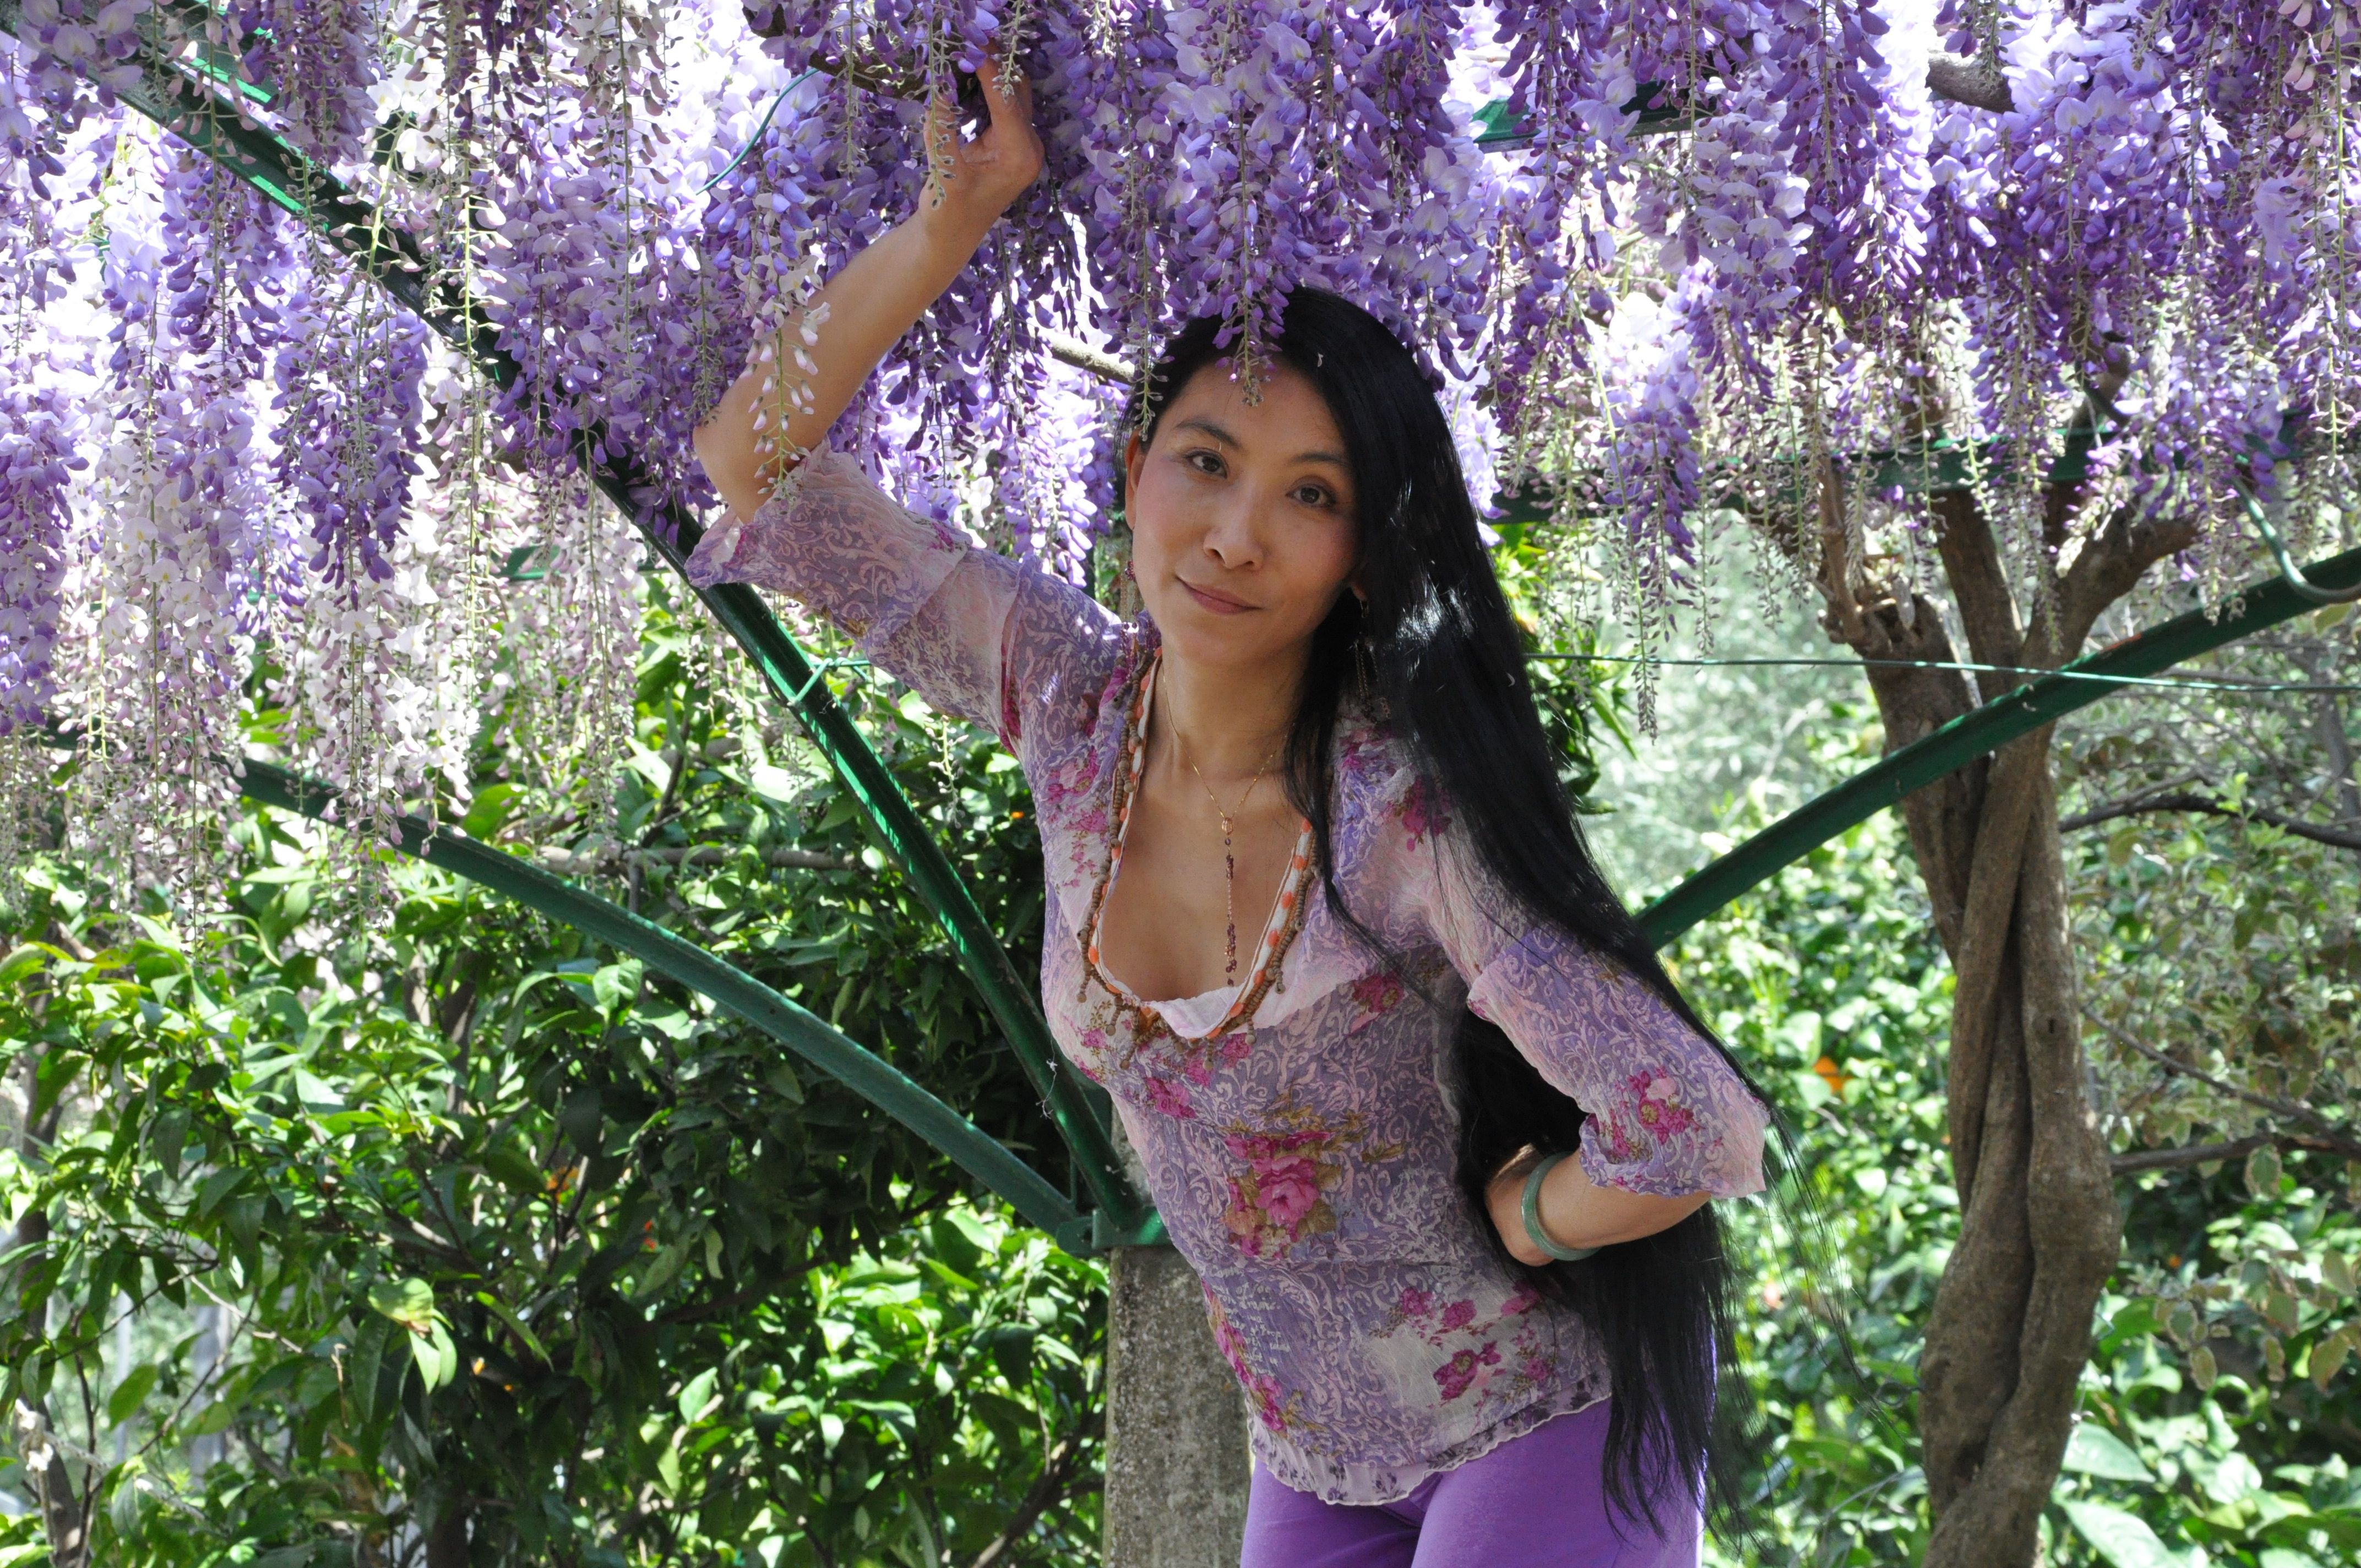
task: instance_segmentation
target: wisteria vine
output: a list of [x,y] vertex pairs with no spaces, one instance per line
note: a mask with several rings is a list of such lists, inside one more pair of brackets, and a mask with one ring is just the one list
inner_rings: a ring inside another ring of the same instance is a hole
[[[2356,384],[2356,0],[236,0],[221,11],[132,0],[23,0],[0,57],[0,729],[75,725],[198,765],[263,679],[300,711],[285,742],[381,811],[453,791],[469,714],[537,691],[577,710],[547,731],[551,779],[620,755],[619,717],[580,725],[580,698],[624,701],[613,671],[634,614],[626,536],[586,515],[585,460],[629,466],[643,507],[718,508],[689,445],[695,424],[750,361],[793,399],[812,287],[924,197],[926,104],[992,58],[1033,79],[1049,166],[833,433],[910,501],[1079,576],[1110,511],[1126,385],[1070,365],[1075,340],[1136,376],[1180,321],[1215,313],[1245,378],[1259,375],[1292,284],[1311,280],[1363,301],[1412,341],[1453,408],[1482,488],[1554,494],[1565,522],[1620,541],[1626,608],[1653,626],[1680,599],[1732,511],[1802,505],[1806,477],[1903,450],[1963,449],[2019,566],[2053,559],[2111,506],[2180,507],[2213,522],[2180,570],[2218,585],[2247,556],[2249,503],[2308,543],[2347,526]],[[115,100],[197,38],[245,82],[220,110],[284,137],[418,239],[432,284],[487,322],[522,375],[495,389],[359,276],[313,223],[267,210]],[[1868,571],[1915,572],[1918,520],[1900,495],[1866,498],[1848,519]],[[156,676],[103,629],[180,627],[170,706],[134,686]],[[2058,516],[2039,480],[2069,440],[2092,466],[2081,511]],[[503,584],[489,564],[522,548],[558,574]]]

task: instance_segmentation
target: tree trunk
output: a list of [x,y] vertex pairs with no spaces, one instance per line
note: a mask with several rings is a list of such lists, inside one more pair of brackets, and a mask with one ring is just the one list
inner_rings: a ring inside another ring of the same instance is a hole
[[[1925,1560],[1929,1568],[2027,1568],[2070,1431],[2096,1300],[2119,1253],[2121,1223],[2094,1107],[2088,1102],[2050,749],[2047,727],[1905,799],[1903,808],[1912,845],[1955,976],[1948,1091],[1949,1138],[1960,1204],[1960,1234],[1939,1286],[1921,1358],[1919,1425],[1935,1529]],[[2144,523],[2125,513],[2104,522],[2066,570],[2052,573],[2026,630],[1991,529],[1968,495],[1936,498],[1941,556],[1957,615],[1977,663],[2048,669],[2073,658],[2099,614],[2155,561],[2187,543],[2194,530],[2179,522]],[[1872,593],[1832,500],[1825,513],[1818,574],[1828,630],[1868,661],[1958,662],[1936,606],[1908,591]],[[2030,678],[1987,672],[1974,687],[1957,672],[1873,663],[1866,669],[1893,751]]]

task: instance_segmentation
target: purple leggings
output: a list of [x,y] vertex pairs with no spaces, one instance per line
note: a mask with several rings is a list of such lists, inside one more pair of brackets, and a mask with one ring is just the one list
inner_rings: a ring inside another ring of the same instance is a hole
[[1404,1499],[1371,1507],[1329,1504],[1281,1484],[1257,1459],[1253,1466],[1241,1568],[1697,1568],[1701,1536],[1694,1509],[1667,1521],[1668,1535],[1658,1536],[1642,1522],[1610,1517],[1602,1485],[1603,1451],[1609,1406],[1603,1401],[1554,1418],[1455,1469],[1429,1475]]

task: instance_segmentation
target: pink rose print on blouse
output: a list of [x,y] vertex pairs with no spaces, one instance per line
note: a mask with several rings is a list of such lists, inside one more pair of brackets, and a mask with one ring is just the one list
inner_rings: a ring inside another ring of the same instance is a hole
[[1473,1395],[1478,1406],[1498,1396],[1513,1396],[1542,1386],[1555,1374],[1555,1358],[1531,1313],[1541,1299],[1530,1285],[1519,1284],[1502,1301],[1496,1316],[1480,1320],[1472,1297],[1444,1301],[1437,1292],[1404,1287],[1387,1320],[1371,1338],[1383,1339],[1404,1331],[1444,1356],[1431,1368],[1441,1403],[1450,1403]]
[[1229,1179],[1230,1201],[1224,1222],[1242,1255],[1250,1258],[1280,1257],[1302,1236],[1334,1230],[1335,1215],[1321,1194],[1342,1181],[1342,1166],[1314,1157],[1335,1140],[1320,1132],[1301,1132],[1276,1138],[1230,1136],[1224,1141],[1232,1155],[1246,1160],[1246,1170]]
[[1606,1136],[1604,1154],[1609,1164],[1623,1164],[1649,1157],[1663,1145],[1697,1126],[1697,1113],[1675,1098],[1677,1084],[1668,1074],[1646,1069],[1630,1076],[1623,1084],[1624,1094],[1602,1119]]
[[1398,815],[1406,834],[1408,848],[1416,850],[1423,839],[1447,831],[1451,819],[1449,814],[1422,781],[1413,781],[1405,792]]
[[1249,1258],[1278,1259],[1305,1237],[1335,1231],[1339,1219],[1327,1195],[1344,1181],[1343,1149],[1358,1145],[1362,1164],[1397,1158],[1405,1151],[1402,1144],[1364,1145],[1363,1113],[1356,1112],[1333,1125],[1312,1112],[1293,1104],[1290,1094],[1274,1105],[1265,1124],[1256,1127],[1235,1123],[1224,1130],[1224,1145],[1231,1156],[1246,1165],[1228,1179],[1229,1201],[1223,1222],[1240,1255]]
[[1373,728],[1363,726],[1349,729],[1338,738],[1335,765],[1345,774],[1357,780],[1367,779],[1390,766],[1388,742],[1384,736]]
[[1154,1109],[1167,1115],[1180,1119],[1194,1119],[1196,1113],[1190,1101],[1186,1087],[1162,1078],[1149,1077],[1146,1081],[1148,1097]]
[[1378,1020],[1400,1003],[1407,991],[1400,978],[1389,970],[1380,970],[1362,977],[1351,982],[1350,989],[1356,1013],[1346,1033],[1356,1032]]
[[[1035,790],[1038,809],[1045,814],[1062,809],[1071,802],[1089,795],[1093,791],[1099,778],[1099,759],[1095,752],[1086,751],[1077,754],[1052,769],[1044,769]],[[1098,821],[1091,826],[1093,830],[1104,828],[1104,813]]]
[[1501,1359],[1498,1344],[1488,1341],[1479,1350],[1464,1348],[1455,1353],[1450,1361],[1436,1368],[1433,1375],[1445,1402],[1459,1398],[1485,1375],[1485,1369],[1499,1365]]
[[1291,1426],[1301,1429],[1310,1426],[1296,1414],[1301,1395],[1285,1396],[1274,1377],[1256,1372],[1246,1364],[1245,1342],[1207,1289],[1205,1296],[1209,1318],[1218,1347],[1246,1392],[1258,1420],[1268,1430],[1276,1433],[1287,1431]]

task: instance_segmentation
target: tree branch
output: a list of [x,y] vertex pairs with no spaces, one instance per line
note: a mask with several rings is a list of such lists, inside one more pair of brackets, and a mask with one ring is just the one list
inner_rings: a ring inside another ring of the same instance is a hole
[[2361,850],[2361,832],[2348,832],[2311,823],[2263,808],[2235,809],[2198,792],[2179,791],[2118,800],[2061,820],[2060,831],[2076,830],[2129,816],[2150,813],[2185,812],[2261,822],[2305,839],[2335,848]]
[[[702,846],[689,849],[671,848],[629,850],[616,848],[582,854],[553,847],[540,849],[535,858],[544,868],[560,875],[577,875],[610,872],[628,865],[661,864],[707,866],[726,863],[741,851],[718,846]],[[763,861],[771,866],[842,872],[866,872],[868,868],[858,859],[795,849],[776,848],[762,852]]]
[[1104,1418],[1104,1406],[1093,1408],[1077,1427],[1060,1438],[1046,1456],[1043,1470],[1004,1527],[973,1560],[971,1568],[1000,1568],[1042,1515],[1072,1489],[1074,1472],[1080,1466],[1084,1444],[1096,1432]]
[[2317,1136],[2309,1140],[2294,1140],[2301,1146],[2361,1161],[2361,1143],[2354,1142],[2347,1130],[2301,1102],[2238,1088],[2202,1069],[2180,1061],[2133,1036],[2126,1031],[2085,1006],[2083,1014],[2120,1045],[2176,1074],[2190,1077],[2216,1091],[2310,1129]]
[[2337,1155],[2349,1159],[2361,1158],[2361,1152],[2339,1140],[2313,1138],[2284,1134],[2259,1134],[2237,1140],[2163,1149],[2136,1151],[2112,1157],[2109,1166],[2114,1175],[2123,1176],[2158,1170],[2183,1168],[2213,1161],[2240,1158],[2267,1145],[2288,1150]]
[[1997,113],[2012,113],[2015,107],[2008,82],[1995,63],[1987,58],[1938,52],[1928,60],[1927,89],[1936,97]]

